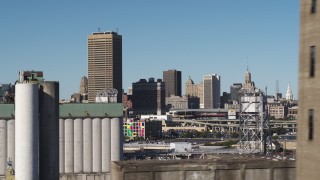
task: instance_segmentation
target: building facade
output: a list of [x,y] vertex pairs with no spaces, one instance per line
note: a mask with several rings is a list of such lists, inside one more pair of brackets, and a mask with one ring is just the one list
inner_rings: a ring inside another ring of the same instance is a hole
[[288,108],[288,112],[287,117],[290,119],[297,119],[298,115],[298,107],[297,106],[293,106],[295,107]]
[[320,66],[319,60],[320,58],[320,12],[319,1],[315,0],[300,0],[300,42],[299,65],[299,96],[298,121],[298,137],[297,144],[298,142],[297,155],[297,179],[304,179],[315,180],[320,178],[320,172],[318,166],[320,159],[320,155],[319,151],[320,147],[320,125],[318,120],[320,115],[320,72],[319,74]]
[[199,107],[200,101],[198,97],[194,97],[182,96],[184,97],[176,96],[166,97],[166,108],[168,112],[171,109],[199,109]]
[[95,102],[96,93],[102,90],[112,88],[116,89],[119,93],[118,92],[117,102],[121,102],[122,94],[122,36],[117,34],[116,32],[97,32],[88,36],[88,98],[89,102]]
[[189,79],[186,81],[185,86],[185,90],[186,96],[195,97],[199,97],[198,90],[198,85],[194,83],[194,82],[189,75]]
[[149,138],[147,139],[156,138],[160,138],[162,134],[162,121],[153,120],[155,121],[147,120],[141,120],[127,119],[127,120],[123,122],[123,132],[125,137],[131,139],[143,138],[144,139]]
[[183,95],[181,93],[181,71],[173,70],[166,70],[168,71],[163,71],[163,80],[165,83],[165,91],[166,97],[175,96],[179,96]]
[[160,79],[159,78],[156,82],[153,78],[149,78],[149,82],[145,79],[141,79],[137,82],[132,84],[132,106],[134,110],[135,114],[139,115],[142,114],[155,114],[160,115],[165,113],[165,83]]
[[204,75],[203,80],[203,108],[207,109],[218,108],[220,107],[220,81],[221,79],[219,75],[215,74],[210,74],[212,75]]
[[287,117],[288,112],[288,108],[287,106],[276,103],[269,103],[268,106],[269,117],[273,117],[275,119],[285,119],[283,118]]

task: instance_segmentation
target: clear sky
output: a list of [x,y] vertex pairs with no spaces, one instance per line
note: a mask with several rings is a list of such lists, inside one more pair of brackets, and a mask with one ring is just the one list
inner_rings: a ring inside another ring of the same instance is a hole
[[160,0],[156,1],[146,0],[121,0],[117,1],[101,0],[72,0],[36,1],[31,0],[23,1],[14,1],[2,0],[0,4],[0,83],[14,83],[18,78],[18,70],[42,70],[46,80],[55,80],[60,81],[60,98],[69,98],[73,92],[78,92],[81,77],[87,74],[87,36],[99,28],[103,31],[116,31],[123,36],[123,87],[127,92],[127,88],[140,79],[149,77],[162,78],[162,70],[175,69],[182,71],[182,88],[190,75],[196,84],[201,81],[204,74],[219,74],[221,78],[221,91],[229,91],[229,87],[232,83],[243,82],[247,64],[258,89],[268,87],[268,94],[274,94],[277,79],[279,83],[280,92],[285,95],[289,81],[293,89],[294,98],[297,98],[299,31],[299,0],[234,0],[230,1],[212,0]]

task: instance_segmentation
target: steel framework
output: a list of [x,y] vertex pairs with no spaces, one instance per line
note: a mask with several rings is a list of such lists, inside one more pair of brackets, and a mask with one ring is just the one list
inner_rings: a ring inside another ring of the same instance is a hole
[[266,99],[263,92],[259,90],[255,90],[241,89],[240,92],[240,110],[239,121],[240,119],[239,126],[240,134],[239,139],[240,137],[239,146],[240,150],[247,152],[262,152],[267,153],[267,147],[271,147],[270,130],[269,121],[267,117],[267,106]]

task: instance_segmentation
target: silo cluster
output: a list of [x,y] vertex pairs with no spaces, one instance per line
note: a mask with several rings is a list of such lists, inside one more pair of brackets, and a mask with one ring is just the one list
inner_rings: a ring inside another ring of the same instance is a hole
[[61,174],[66,173],[88,173],[92,172],[97,173],[106,172],[110,172],[110,161],[117,161],[122,160],[122,122],[122,118],[88,118],[82,119],[79,118],[75,119],[59,119],[59,143],[60,147],[59,162],[60,165],[59,170]]
[[15,180],[39,180],[37,179],[55,180],[59,179],[59,174],[106,173],[110,172],[110,162],[122,160],[123,148],[122,141],[123,137],[122,126],[122,118],[113,118],[93,117],[83,118],[72,117],[68,118],[64,117],[59,119],[59,83],[48,81],[24,81],[16,84],[15,91],[15,117],[0,119],[0,176],[4,176],[7,168],[7,161],[11,161],[16,174],[15,175]]

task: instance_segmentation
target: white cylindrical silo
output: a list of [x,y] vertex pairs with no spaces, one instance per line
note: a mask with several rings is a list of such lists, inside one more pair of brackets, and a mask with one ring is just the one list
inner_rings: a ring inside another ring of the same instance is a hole
[[6,166],[7,158],[6,160],[7,156],[7,120],[5,120],[1,119],[0,122],[0,175],[5,175],[7,164]]
[[110,148],[111,142],[111,121],[109,118],[105,118],[103,119],[102,120],[102,172],[110,172],[110,168],[111,152],[111,146]]
[[111,161],[119,161],[123,159],[123,123],[121,118],[112,118],[111,121]]
[[93,172],[101,172],[101,165],[102,167],[101,158],[101,120],[100,118],[97,118],[93,119],[93,126],[92,124],[93,131],[92,129],[93,135]]
[[15,168],[15,120],[12,119],[7,122],[7,160],[10,160],[12,163],[13,168]]
[[74,122],[74,172],[77,173],[83,172],[83,120],[81,119],[75,119]]
[[22,83],[15,85],[15,121],[16,119],[15,128],[15,162],[16,160],[15,169],[15,180],[39,180],[39,165],[38,167],[39,160],[39,121],[39,88],[37,83]]
[[65,122],[65,173],[73,173],[74,167],[74,120],[72,119],[66,119]]
[[87,118],[83,120],[83,171],[86,172],[92,172],[92,119],[88,118]]
[[65,120],[63,119],[59,119],[59,173],[64,173],[65,171],[65,135],[64,137],[65,131]]

